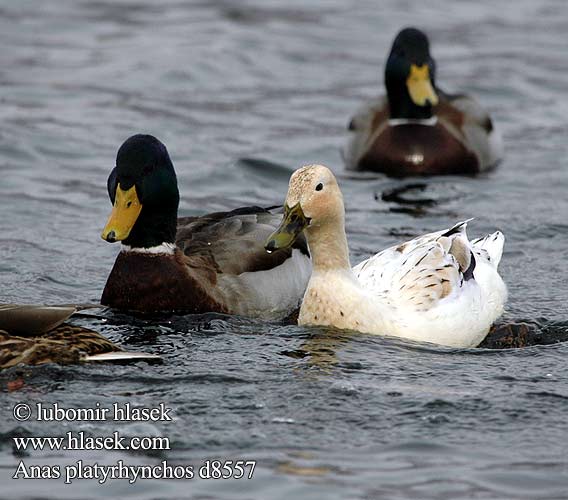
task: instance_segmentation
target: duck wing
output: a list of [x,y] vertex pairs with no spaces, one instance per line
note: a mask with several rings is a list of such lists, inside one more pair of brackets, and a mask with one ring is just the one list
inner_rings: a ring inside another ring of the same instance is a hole
[[265,241],[279,225],[283,216],[275,211],[258,207],[248,207],[228,212],[221,212],[195,218],[183,218],[178,221],[177,245],[186,257],[186,264],[200,273],[206,273],[211,293],[232,313],[268,319],[282,319],[293,313],[301,301],[311,274],[311,262],[306,241],[303,235],[289,248],[267,253],[264,247]]
[[359,264],[354,271],[362,286],[371,293],[388,302],[391,307],[409,308],[414,311],[424,311],[432,309],[444,299],[457,298],[470,281],[476,279],[475,270],[478,265],[485,265],[491,261],[489,247],[495,263],[494,270],[499,262],[495,255],[501,255],[504,238],[500,232],[472,243],[467,239],[466,228],[468,221],[464,221],[447,230],[431,233],[387,249]]
[[269,270],[279,266],[292,256],[293,250],[299,250],[302,254],[309,256],[307,244],[303,234],[290,248],[268,253],[263,246],[269,235],[276,230],[281,221],[282,215],[271,210],[253,206],[242,208],[228,212],[220,212],[198,217],[179,218],[176,243],[187,257],[205,262],[219,273],[237,275],[247,272],[253,272]]
[[487,110],[473,97],[463,93],[450,94],[438,89],[440,96],[440,109],[436,111],[444,116],[448,112],[448,108],[444,104],[451,106],[463,114],[461,121],[471,124],[474,124],[489,133],[493,130],[493,124],[490,116]]
[[482,171],[497,164],[503,156],[503,144],[501,134],[496,129],[489,113],[476,99],[465,94],[455,94],[451,95],[441,91],[440,103],[437,107],[436,113],[441,121],[447,125],[449,129],[465,146],[476,154]]

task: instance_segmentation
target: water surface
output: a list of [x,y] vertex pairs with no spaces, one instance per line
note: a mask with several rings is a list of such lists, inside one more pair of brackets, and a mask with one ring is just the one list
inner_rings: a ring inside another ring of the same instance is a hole
[[[568,237],[566,159],[568,155],[568,59],[566,55],[568,5],[560,1],[474,2],[331,1],[76,1],[0,1],[0,302],[97,302],[118,249],[98,237],[110,209],[105,183],[120,143],[134,132],[152,133],[167,144],[178,173],[182,215],[283,201],[290,173],[303,163],[324,162],[338,174],[346,201],[348,233],[353,264],[393,243],[473,217],[471,236],[501,228],[508,238],[501,268],[511,294],[505,319],[527,320],[560,332],[567,330]],[[0,483],[12,498],[93,498],[121,496],[136,498],[530,498],[564,498],[568,490],[566,424],[568,405],[567,345],[563,344],[508,351],[450,350],[379,338],[211,315],[149,322],[103,312],[101,317],[77,319],[131,349],[161,353],[164,364],[48,366],[1,374]],[[340,153],[348,120],[359,104],[381,91],[383,65],[392,40],[401,27],[414,24],[429,32],[438,67],[438,82],[445,89],[471,92],[490,109],[505,140],[506,158],[497,170],[477,178],[395,179],[345,173]],[[62,464],[82,458],[89,463],[199,463],[206,458],[253,458],[259,462],[252,481],[139,481],[132,487],[124,481],[64,483],[60,481],[10,481],[20,457],[11,450],[13,435],[61,435],[69,430],[107,434],[119,428],[123,433],[160,433],[172,439],[174,450],[155,454],[85,452],[80,454],[57,452],[31,453],[28,463]],[[15,422],[10,409],[19,401],[56,402],[72,407],[129,402],[148,407],[162,401],[174,409],[175,421],[138,428],[135,424]],[[8,393],[6,383],[22,378],[21,389]]]

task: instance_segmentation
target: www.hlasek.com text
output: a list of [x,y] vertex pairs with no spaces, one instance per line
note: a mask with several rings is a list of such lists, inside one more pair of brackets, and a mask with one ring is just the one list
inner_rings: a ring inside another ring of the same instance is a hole
[[157,436],[134,436],[130,437],[120,436],[119,431],[114,431],[111,436],[92,436],[82,431],[77,432],[69,431],[62,437],[53,436],[47,437],[13,437],[14,448],[19,452],[34,450],[39,451],[48,449],[52,451],[71,450],[171,450],[169,437]]

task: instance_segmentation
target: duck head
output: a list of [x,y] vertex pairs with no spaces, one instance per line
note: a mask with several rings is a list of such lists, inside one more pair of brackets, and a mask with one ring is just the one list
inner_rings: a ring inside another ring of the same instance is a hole
[[284,217],[279,227],[266,241],[265,247],[267,251],[273,251],[291,246],[302,231],[306,230],[308,241],[323,228],[344,228],[344,207],[342,195],[335,177],[329,169],[322,165],[307,165],[294,172],[290,179],[288,192],[284,206]]
[[438,103],[438,97],[435,86],[435,63],[430,54],[428,38],[423,32],[415,28],[404,28],[395,38],[385,69],[385,82],[389,104],[391,119],[429,119],[432,115],[432,107]]
[[124,142],[117,153],[116,166],[110,174],[107,182],[108,192],[113,208],[107,223],[101,235],[103,239],[109,242],[121,241],[130,248],[148,248],[157,246],[163,243],[175,243],[179,197],[176,174],[165,145],[153,136],[139,134],[131,137]]

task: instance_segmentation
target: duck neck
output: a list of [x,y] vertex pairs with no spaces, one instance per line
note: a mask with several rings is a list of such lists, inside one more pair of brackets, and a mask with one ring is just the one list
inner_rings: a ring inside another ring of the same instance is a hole
[[432,118],[433,114],[432,107],[431,105],[419,106],[413,103],[405,88],[389,88],[387,85],[387,91],[389,106],[389,113],[390,119],[425,120]]
[[122,244],[132,248],[151,248],[159,246],[163,244],[175,244],[177,225],[177,207],[170,207],[170,209],[154,210],[156,211],[148,210],[144,207],[129,236]]
[[309,227],[307,233],[308,244],[312,258],[313,267],[313,271],[345,270],[350,270],[349,251],[345,231],[344,222],[342,219],[339,224],[335,221],[322,225]]

